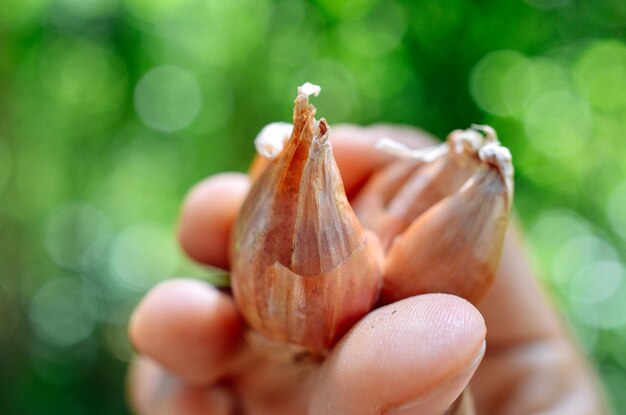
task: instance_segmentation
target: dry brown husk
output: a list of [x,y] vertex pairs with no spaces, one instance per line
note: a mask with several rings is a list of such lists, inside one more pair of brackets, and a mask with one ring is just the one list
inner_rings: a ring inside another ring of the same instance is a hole
[[281,153],[264,168],[254,183],[238,217],[234,233],[232,286],[237,305],[250,326],[269,341],[294,345],[312,353],[321,353],[332,346],[352,325],[372,308],[378,297],[380,288],[380,270],[359,222],[348,203],[328,139],[329,129],[325,120],[314,121],[315,108],[309,104],[307,96],[300,92],[295,103],[293,132]]
[[[371,310],[380,294],[382,262],[384,278],[381,299],[384,304],[422,293],[440,292],[454,294],[477,303],[492,283],[499,260],[512,201],[512,168],[510,153],[500,145],[491,127],[478,127],[486,136],[476,140],[477,130],[455,131],[450,134],[444,147],[435,148],[436,157],[414,157],[396,161],[371,178],[354,202],[360,222],[348,202],[330,146],[328,125],[324,119],[315,121],[315,108],[308,103],[307,95],[300,91],[295,103],[293,133],[276,159],[257,156],[250,173],[254,183],[237,219],[233,237],[232,262],[233,266],[232,283],[236,303],[252,330],[249,339],[269,351],[288,350],[289,355],[323,356],[355,322]],[[387,251],[384,260],[377,240],[367,240],[361,222],[380,237]]]
[[397,236],[406,230],[412,222],[433,205],[457,190],[476,172],[480,165],[477,153],[478,147],[460,139],[467,131],[455,130],[447,137],[447,151],[442,156],[431,161],[409,158],[392,163],[372,177],[354,201],[354,209],[364,227],[373,231],[378,235],[385,250],[389,249]]
[[387,303],[418,294],[438,292],[453,294],[464,298],[473,303],[477,303],[487,291],[493,281],[499,261],[512,201],[512,168],[509,151],[494,143],[490,148],[496,151],[483,154],[480,166],[463,187],[437,203],[420,216],[397,238],[387,253],[384,272],[383,302]]

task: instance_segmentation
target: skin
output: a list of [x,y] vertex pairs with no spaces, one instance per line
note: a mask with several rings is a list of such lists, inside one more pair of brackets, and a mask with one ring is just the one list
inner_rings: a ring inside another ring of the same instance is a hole
[[[442,294],[429,294],[408,298],[370,312],[340,341],[321,365],[293,363],[261,357],[247,344],[246,328],[230,295],[203,282],[182,278],[169,280],[153,288],[136,309],[130,322],[129,335],[138,353],[129,375],[129,399],[137,414],[166,415],[219,414],[441,414],[450,409],[455,414],[605,414],[603,400],[590,365],[573,342],[562,321],[536,285],[518,232],[513,225],[508,232],[496,283],[478,309],[459,297]],[[250,185],[246,175],[230,173],[210,177],[191,189],[182,208],[179,232],[180,245],[193,260],[228,269],[228,241],[234,220]],[[417,129],[380,125],[365,128],[347,125],[335,127],[331,133],[333,149],[348,195],[353,196],[372,173],[391,161],[391,157],[373,147],[378,137],[387,136],[417,148],[431,142],[432,137]],[[458,397],[469,385],[474,398],[467,392],[455,403]]]

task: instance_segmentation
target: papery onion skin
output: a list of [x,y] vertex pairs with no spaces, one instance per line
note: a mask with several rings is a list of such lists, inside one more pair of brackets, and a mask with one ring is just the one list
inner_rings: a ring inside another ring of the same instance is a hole
[[236,304],[251,328],[272,342],[293,345],[311,353],[322,353],[333,346],[352,325],[371,310],[379,295],[381,284],[381,269],[372,248],[377,245],[368,243],[363,230],[347,199],[328,139],[329,129],[325,120],[314,121],[315,108],[309,105],[306,95],[300,93],[295,102],[293,133],[280,154],[258,175],[237,219],[233,237],[232,262],[233,266],[232,285]]
[[354,209],[364,227],[373,231],[378,235],[385,250],[389,249],[397,236],[401,234],[423,213],[438,202],[456,191],[475,173],[480,166],[478,151],[479,142],[469,142],[465,137],[470,133],[460,130],[456,130],[449,134],[446,143],[441,146],[447,150],[442,156],[430,161],[416,160],[409,158],[395,161],[372,177],[354,200]]
[[419,217],[395,242],[387,254],[384,271],[384,285],[381,297],[384,304],[419,294],[436,292],[454,294],[477,304],[492,285],[499,262],[512,201],[512,189],[509,179],[499,167],[486,162],[461,189],[436,204]]

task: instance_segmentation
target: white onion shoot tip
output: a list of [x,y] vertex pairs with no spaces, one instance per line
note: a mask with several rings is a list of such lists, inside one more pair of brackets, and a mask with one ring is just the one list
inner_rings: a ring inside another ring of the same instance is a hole
[[321,91],[321,87],[318,85],[313,84],[308,82],[307,82],[302,85],[302,86],[298,87],[298,92],[307,95],[305,96],[310,96],[312,95],[317,97]]
[[292,133],[293,125],[289,123],[281,122],[275,122],[267,125],[259,132],[254,141],[257,152],[263,156],[271,159],[275,158],[282,150],[286,141],[288,140]]

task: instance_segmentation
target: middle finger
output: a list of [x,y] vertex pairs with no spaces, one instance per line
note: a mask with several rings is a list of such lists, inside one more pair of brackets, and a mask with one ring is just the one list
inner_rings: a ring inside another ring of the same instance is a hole
[[159,363],[184,381],[193,384],[205,385],[217,380],[227,372],[237,360],[243,349],[243,324],[231,297],[225,294],[208,284],[190,279],[175,279],[160,284],[147,294],[136,310],[131,320],[129,330],[132,343],[140,354],[147,356]]

